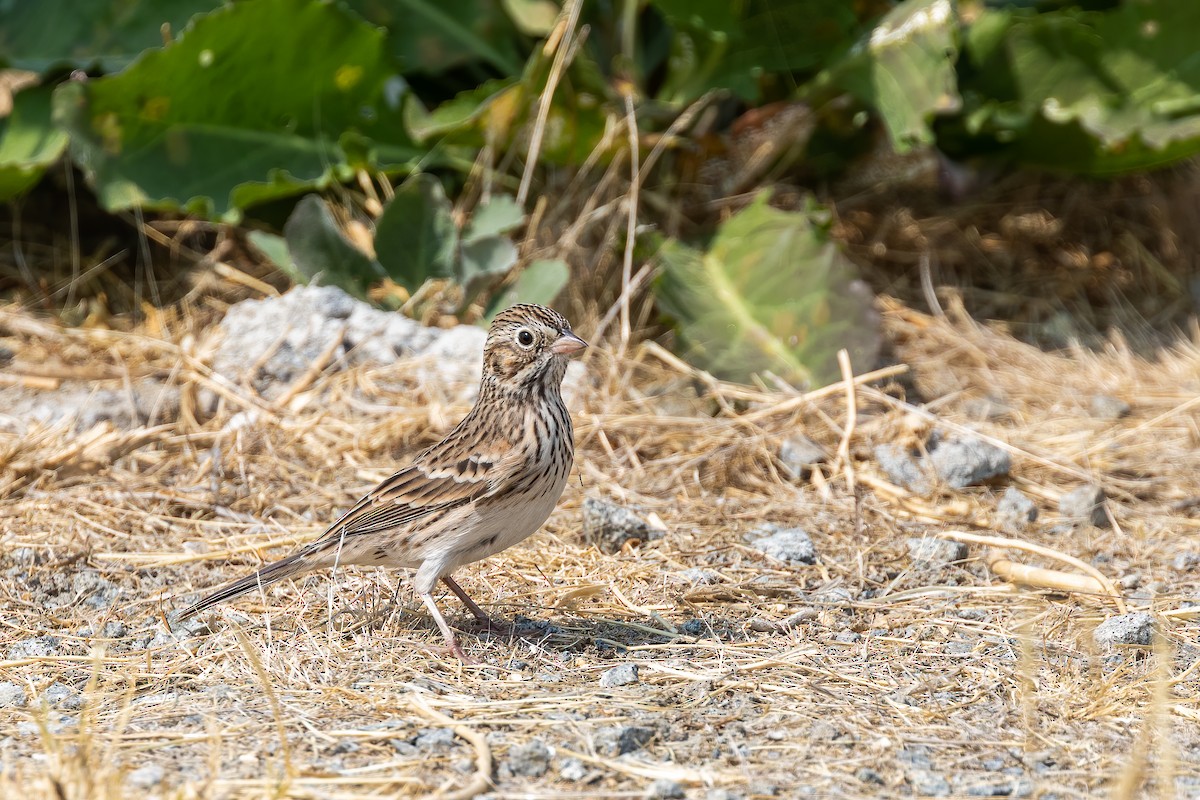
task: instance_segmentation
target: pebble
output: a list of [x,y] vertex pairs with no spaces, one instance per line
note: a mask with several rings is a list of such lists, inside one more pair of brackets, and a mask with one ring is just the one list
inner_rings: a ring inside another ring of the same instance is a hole
[[644,795],[648,800],[676,800],[686,797],[685,789],[680,783],[668,778],[658,778],[647,789]]
[[1188,552],[1179,554],[1172,560],[1172,566],[1175,571],[1187,571],[1195,567],[1200,564],[1200,554]]
[[956,439],[938,439],[933,446],[929,458],[936,473],[950,488],[959,489],[981,483],[992,478],[1008,474],[1011,467],[1011,455],[1006,451],[973,436]]
[[612,688],[639,683],[638,666],[635,664],[622,664],[606,670],[599,679],[599,685],[603,688]]
[[587,774],[587,770],[585,765],[580,759],[572,757],[564,760],[559,769],[559,775],[564,780],[572,782],[577,782],[583,780]]
[[165,779],[165,768],[158,764],[146,764],[130,773],[127,777],[127,783],[134,787],[142,789],[148,789],[159,785]]
[[786,438],[780,446],[779,459],[785,473],[793,480],[804,479],[811,475],[813,466],[827,461],[828,456],[822,447],[805,435],[797,434]]
[[103,609],[112,605],[121,594],[121,589],[114,583],[102,577],[95,570],[86,570],[75,574],[72,583],[76,598],[83,598],[85,603],[89,606],[96,609]]
[[876,447],[873,452],[876,461],[892,483],[906,488],[918,494],[929,494],[932,490],[932,483],[912,454],[895,444],[884,444]]
[[618,553],[626,543],[633,540],[641,542],[662,538],[662,531],[654,529],[647,520],[628,508],[597,498],[589,497],[583,501],[583,529],[586,540],[605,553]]
[[814,603],[826,606],[837,606],[842,607],[850,605],[854,601],[854,596],[849,590],[844,587],[838,586],[828,586],[817,590],[812,593],[809,598]]
[[702,620],[694,618],[685,621],[679,628],[685,634],[691,636],[699,636],[705,634],[708,630],[707,624]]
[[434,728],[423,731],[417,735],[414,743],[419,749],[427,751],[449,748],[455,744],[455,736],[451,728]]
[[856,771],[855,775],[858,780],[865,783],[870,783],[882,786],[885,782],[880,773],[874,769],[869,767],[863,767]]
[[76,710],[82,706],[82,695],[72,687],[64,683],[56,681],[42,692],[42,696],[49,705],[58,707],[64,710]]
[[967,544],[940,538],[911,537],[906,539],[906,543],[909,555],[914,565],[918,567],[939,567],[966,559],[968,554]]
[[1099,528],[1107,528],[1111,526],[1104,505],[1106,495],[1100,487],[1092,485],[1085,485],[1063,495],[1059,498],[1059,511],[1062,516],[1074,520],[1087,522]]
[[862,635],[849,629],[840,631],[834,636],[834,640],[840,643],[851,644],[861,641]]
[[680,571],[679,576],[686,581],[695,585],[712,585],[720,582],[720,577],[715,571],[695,567]]
[[1152,614],[1145,612],[1134,612],[1108,618],[1095,628],[1094,637],[1097,644],[1106,649],[1122,645],[1130,645],[1146,647],[1152,645],[1155,626],[1155,619]]
[[597,750],[607,755],[615,756],[640,751],[651,741],[655,738],[656,732],[652,727],[634,726],[607,727],[600,729],[595,735]]
[[816,560],[815,548],[808,533],[799,527],[781,528],[773,524],[766,524],[756,528],[749,534],[751,546],[773,558],[793,564],[814,564]]
[[57,636],[45,635],[37,637],[33,637],[16,642],[7,650],[7,658],[13,661],[34,658],[41,658],[56,655],[60,641]]
[[535,739],[527,743],[515,746],[509,749],[506,765],[513,775],[535,778],[540,778],[548,771],[553,754],[552,750],[541,740]]
[[1009,486],[998,502],[996,512],[998,521],[1001,527],[1010,531],[1021,531],[1037,519],[1039,513],[1036,504],[1023,493],[1015,487]]
[[704,796],[704,800],[739,800],[739,796],[729,790],[722,788],[710,788]]
[[1130,404],[1113,396],[1100,394],[1092,396],[1089,401],[1089,409],[1092,416],[1098,419],[1116,420],[1127,416],[1131,410]]
[[0,708],[15,707],[23,707],[27,705],[28,699],[25,690],[21,685],[14,682],[5,681],[0,683]]

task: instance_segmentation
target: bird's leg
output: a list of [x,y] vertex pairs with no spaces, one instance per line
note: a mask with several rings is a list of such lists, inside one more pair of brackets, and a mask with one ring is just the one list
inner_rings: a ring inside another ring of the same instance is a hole
[[480,663],[465,654],[459,646],[455,636],[437,607],[432,594],[427,593],[420,595],[439,628],[451,652],[465,664],[475,664]]
[[452,577],[447,575],[440,578],[446,585],[469,609],[479,623],[487,627],[490,632],[496,632],[503,636],[511,635],[513,629],[508,623],[497,620],[489,615],[476,603],[470,597]]

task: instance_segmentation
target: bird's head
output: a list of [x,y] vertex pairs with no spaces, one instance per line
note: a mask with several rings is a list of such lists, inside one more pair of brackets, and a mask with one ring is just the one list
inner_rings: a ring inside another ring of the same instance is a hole
[[485,346],[484,361],[484,383],[492,381],[497,388],[511,392],[535,391],[541,387],[557,387],[561,384],[569,357],[587,347],[586,343],[573,333],[570,324],[561,314],[544,306],[532,304],[519,304],[502,311],[493,319]]

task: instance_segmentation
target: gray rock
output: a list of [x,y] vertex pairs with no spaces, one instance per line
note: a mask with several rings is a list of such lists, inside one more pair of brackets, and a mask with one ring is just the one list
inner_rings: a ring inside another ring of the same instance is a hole
[[780,462],[787,476],[795,480],[807,478],[811,473],[813,466],[827,461],[828,456],[822,447],[808,437],[801,434],[796,434],[785,439],[780,446],[779,455]]
[[1085,522],[1101,528],[1108,528],[1110,524],[1104,505],[1106,498],[1105,494],[1100,487],[1092,485],[1085,485],[1063,495],[1059,498],[1059,510],[1061,515],[1072,520]]
[[625,543],[632,540],[647,541],[662,538],[663,533],[651,527],[648,522],[636,513],[624,507],[600,499],[589,497],[584,500],[583,509],[583,529],[586,540],[605,553],[618,553]]
[[1127,416],[1131,410],[1130,404],[1116,397],[1101,394],[1092,396],[1089,401],[1089,411],[1096,419],[1116,420]]
[[51,635],[45,635],[37,637],[33,637],[16,642],[7,650],[7,658],[13,661],[32,658],[42,658],[57,655],[60,642],[59,638]]
[[938,773],[922,769],[910,771],[907,776],[916,794],[932,797],[945,797],[950,795],[951,791],[950,784],[944,776]]
[[658,778],[647,789],[643,796],[650,800],[676,800],[687,797],[684,787],[679,782],[666,778]]
[[847,588],[840,586],[827,586],[813,592],[808,599],[812,602],[821,605],[843,607],[850,605],[854,599],[853,595]]
[[1032,500],[1015,487],[1009,486],[998,502],[996,514],[997,520],[1002,528],[1014,532],[1023,530],[1038,518],[1038,509]]
[[424,751],[431,751],[449,748],[455,744],[455,736],[451,728],[434,728],[422,731],[417,736],[414,743],[416,747]]
[[550,748],[540,740],[535,739],[527,743],[510,748],[506,762],[509,771],[514,775],[535,778],[540,778],[548,771],[553,754]]
[[603,688],[611,688],[634,684],[639,681],[638,668],[637,664],[622,664],[606,670],[599,679],[599,685]]
[[704,800],[739,800],[739,796],[727,789],[721,788],[710,788],[704,796]]
[[165,768],[158,764],[150,763],[142,766],[132,772],[128,775],[126,780],[129,785],[141,789],[149,789],[161,784],[165,777]]
[[85,570],[75,574],[72,584],[76,598],[80,598],[90,607],[100,609],[109,607],[121,594],[121,589],[114,583],[102,577],[95,570]]
[[773,558],[793,564],[814,564],[816,560],[815,548],[809,535],[800,527],[782,528],[772,524],[766,524],[755,529],[749,534],[751,546]]
[[858,780],[866,783],[870,783],[882,786],[886,783],[878,771],[870,767],[863,767],[856,771],[855,775]]
[[45,559],[45,554],[33,548],[27,547],[20,547],[12,550],[7,556],[13,563],[24,566],[33,566],[42,563]]
[[968,556],[968,549],[966,544],[949,540],[937,538],[910,537],[906,541],[908,552],[914,566],[935,568],[963,560]]
[[1188,552],[1179,554],[1172,560],[1172,568],[1177,571],[1183,572],[1191,569],[1200,564],[1200,554]]
[[44,690],[41,696],[48,705],[60,708],[64,710],[76,710],[82,706],[83,700],[79,692],[69,685],[56,681]]
[[720,577],[716,572],[696,567],[691,567],[679,573],[680,577],[690,583],[697,585],[712,585],[720,582]]
[[585,765],[580,759],[571,757],[564,760],[559,769],[559,775],[564,780],[572,782],[577,782],[583,780],[588,773]]
[[24,688],[19,684],[9,681],[0,682],[0,708],[23,707],[27,705],[28,698]]
[[616,726],[602,728],[595,733],[595,745],[598,752],[610,756],[616,756],[639,751],[655,738],[656,733],[653,728],[642,726]]
[[862,635],[849,629],[840,631],[834,636],[834,640],[840,643],[849,644],[853,644],[862,640]]
[[93,382],[66,381],[54,392],[30,392],[20,387],[0,387],[0,430],[23,432],[31,421],[46,426],[69,424],[75,431],[86,431],[102,423],[107,423],[120,430],[127,430],[149,424],[156,424],[174,419],[178,415],[180,391],[178,387],[152,379],[142,379],[129,388],[97,388]]
[[1156,620],[1152,614],[1145,612],[1133,612],[1109,618],[1095,628],[1094,637],[1097,644],[1103,648],[1111,648],[1123,645],[1130,645],[1148,647],[1152,644]]
[[920,465],[910,452],[894,444],[878,445],[874,450],[875,459],[892,483],[906,488],[918,494],[928,494],[932,489],[932,483]]
[[929,456],[930,461],[938,477],[950,487],[956,489],[978,484],[995,477],[1007,474],[1011,467],[1011,458],[1008,452],[974,437],[965,437],[956,439],[937,440]]

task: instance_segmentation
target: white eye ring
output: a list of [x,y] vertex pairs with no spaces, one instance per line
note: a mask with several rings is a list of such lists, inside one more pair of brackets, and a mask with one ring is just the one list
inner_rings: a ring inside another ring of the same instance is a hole
[[518,344],[522,347],[527,349],[532,347],[535,342],[535,336],[528,328],[521,328],[515,337]]

